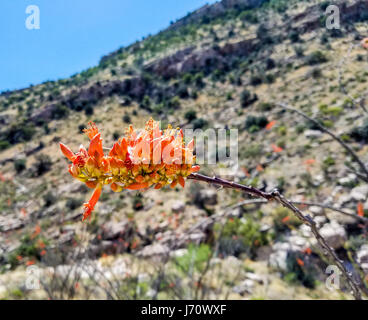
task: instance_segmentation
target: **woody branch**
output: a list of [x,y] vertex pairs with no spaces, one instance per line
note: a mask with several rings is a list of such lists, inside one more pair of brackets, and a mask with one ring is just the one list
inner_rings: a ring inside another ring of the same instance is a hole
[[345,277],[350,288],[351,289],[356,300],[362,300],[361,292],[358,286],[352,277],[351,272],[347,271],[343,263],[338,257],[335,252],[327,243],[320,233],[315,222],[310,215],[304,215],[291,201],[286,198],[277,190],[270,192],[264,192],[256,188],[229,181],[218,177],[210,177],[197,173],[193,173],[187,177],[192,180],[199,181],[221,186],[227,188],[239,190],[244,192],[250,195],[270,201],[275,201],[292,211],[297,218],[310,227],[313,234],[321,247],[324,251],[335,263]]

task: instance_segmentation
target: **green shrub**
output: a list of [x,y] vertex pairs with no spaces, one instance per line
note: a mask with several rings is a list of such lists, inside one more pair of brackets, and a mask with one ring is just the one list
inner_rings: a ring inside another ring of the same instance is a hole
[[36,176],[40,176],[47,172],[51,169],[52,165],[52,163],[51,159],[48,155],[42,154],[41,154],[36,157],[36,161],[34,165],[34,169],[35,173]]
[[323,160],[322,169],[325,171],[329,168],[335,165],[336,162],[335,162],[334,158],[330,157],[332,156],[328,156]]
[[279,135],[284,136],[287,134],[287,130],[286,126],[282,125],[283,126],[279,126],[278,131]]
[[266,68],[267,70],[271,70],[271,69],[275,68],[276,64],[275,61],[271,58],[267,58],[266,63]]
[[311,71],[313,72],[311,73],[313,78],[316,79],[320,78],[322,76],[322,72],[321,69],[317,68],[315,68]]
[[0,140],[0,151],[4,150],[10,147],[11,145],[8,141],[4,141]]
[[168,106],[170,107],[168,108],[176,109],[180,108],[180,100],[178,96],[173,97],[171,100],[170,99]]
[[266,117],[265,116],[261,116],[259,117],[250,115],[250,116],[247,117],[245,123],[245,129],[252,133],[258,131],[263,128],[268,124],[268,121]]
[[126,123],[130,123],[131,122],[131,118],[130,118],[129,114],[126,113],[122,118],[123,122]]
[[120,132],[116,131],[113,132],[113,137],[114,141],[118,140],[120,137],[121,136]]
[[72,198],[68,198],[65,205],[66,205],[66,207],[70,210],[74,210],[81,207],[83,203],[83,200],[81,199]]
[[352,130],[350,133],[351,138],[357,141],[358,142],[368,143],[368,119],[366,119],[363,124],[362,126],[356,127],[353,129]]
[[11,144],[15,144],[21,142],[30,141],[36,132],[34,125],[26,122],[20,122],[22,123],[14,124],[10,127],[8,131],[2,134],[3,137],[0,137],[0,140],[8,141]]
[[[242,253],[254,255],[257,248],[264,245],[268,244],[272,237],[272,235],[261,231],[261,225],[249,218],[248,219],[230,218],[226,223],[222,231],[221,237],[219,240],[220,245],[219,250],[223,256],[229,255],[233,255],[237,256]],[[218,231],[222,229],[219,225],[215,225],[215,230]]]
[[329,61],[328,60],[326,56],[323,52],[319,51],[315,51],[308,55],[306,59],[307,64],[312,65],[314,65],[322,63]]
[[208,122],[202,118],[197,118],[199,119],[196,119],[192,122],[194,131],[196,129],[201,129],[205,127],[206,125],[207,127]]
[[191,122],[197,118],[196,113],[196,111],[192,110],[188,110],[185,114],[184,116],[187,121],[190,122]]
[[289,38],[292,43],[296,43],[296,42],[300,41],[299,32],[294,30],[290,32],[288,36]]
[[14,162],[14,167],[16,171],[18,174],[25,170],[26,168],[26,159],[16,159]]
[[86,115],[89,116],[90,116],[94,114],[94,108],[90,105],[88,105],[84,110]]
[[194,76],[194,82],[197,87],[200,88],[204,87],[205,83],[203,81],[204,76],[202,72],[198,73]]
[[40,239],[40,235],[33,236],[31,237],[30,235],[26,235],[21,238],[20,245],[8,256],[8,260],[12,268],[13,268],[19,264],[17,257],[20,256],[23,258],[28,257],[36,258],[40,258],[39,251],[40,253],[40,249],[38,246],[38,240],[42,240],[47,246],[48,242],[46,239]]
[[243,90],[240,96],[240,102],[242,107],[244,108],[250,105],[255,102],[258,98],[256,94],[251,94],[251,92],[245,89],[246,90]]
[[150,109],[151,101],[149,97],[150,96],[145,95],[143,98],[143,99],[140,105],[141,108],[149,110]]
[[57,202],[57,197],[50,191],[48,192],[43,196],[44,204],[45,207],[48,207],[52,205]]
[[[319,126],[313,121],[307,120],[305,124],[306,127],[311,130],[321,130]],[[323,121],[319,119],[315,120],[322,125],[323,125]]]
[[191,84],[193,80],[193,76],[189,73],[187,73],[183,75],[183,82],[188,85],[189,84]]
[[273,74],[269,73],[265,75],[265,80],[264,78],[265,83],[270,84],[274,83],[276,78],[277,77]]
[[[317,269],[314,263],[309,262],[309,257],[306,257],[303,253],[297,252],[288,252],[287,261],[287,272],[284,276],[285,281],[291,284],[301,284],[307,288],[313,289],[316,285],[316,281],[318,273]],[[301,262],[304,265],[300,265]]]
[[175,264],[183,273],[187,274],[193,266],[195,270],[200,272],[204,270],[206,263],[211,256],[211,248],[206,244],[201,244],[198,246],[190,243],[187,253],[184,255],[175,259]]
[[250,79],[250,84],[254,86],[256,86],[262,84],[263,80],[261,76],[257,75],[252,75]]
[[51,115],[52,119],[56,119],[57,120],[65,118],[69,115],[69,110],[66,105],[61,104],[57,104],[53,110]]
[[297,227],[301,225],[300,221],[289,209],[281,207],[277,207],[272,213],[273,217],[275,231],[278,233],[282,233],[290,228],[290,226],[295,227]]
[[299,57],[299,58],[304,56],[304,48],[301,46],[295,46],[294,49],[294,51],[297,57]]
[[325,115],[339,116],[343,111],[344,110],[340,107],[336,106],[330,106],[330,107],[325,104],[323,104],[319,106],[319,109],[322,114]]
[[262,145],[260,144],[253,144],[255,145],[250,145],[243,149],[245,150],[241,152],[242,158],[254,158],[258,157],[262,154],[263,150]]
[[240,20],[248,22],[254,24],[259,22],[259,20],[257,14],[253,11],[248,10],[240,13],[239,16]]
[[181,82],[177,88],[177,92],[176,90],[178,96],[183,99],[185,99],[189,97],[189,94],[188,89],[186,84],[182,83]]
[[138,211],[143,209],[144,207],[143,201],[143,197],[141,193],[137,193],[132,199],[132,206],[134,210]]
[[257,109],[262,112],[264,112],[272,110],[272,104],[267,102],[262,102],[258,104]]

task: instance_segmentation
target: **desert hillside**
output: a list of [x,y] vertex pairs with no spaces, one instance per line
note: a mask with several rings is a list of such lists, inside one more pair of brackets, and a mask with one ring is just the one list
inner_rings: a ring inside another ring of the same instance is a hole
[[[341,290],[329,291],[325,284],[327,266],[334,264],[319,246],[309,227],[303,224],[287,209],[274,202],[264,203],[237,191],[188,180],[184,189],[180,187],[114,193],[106,187],[90,221],[82,222],[82,206],[93,192],[68,174],[68,162],[60,152],[59,141],[77,151],[81,143],[88,147],[88,139],[83,131],[89,121],[95,122],[102,132],[105,146],[112,146],[130,124],[141,129],[149,118],[161,121],[162,126],[201,129],[238,129],[239,167],[230,168],[229,179],[267,191],[277,188],[315,221],[320,232],[337,255],[363,292],[368,293],[368,184],[368,139],[368,111],[367,98],[368,52],[361,44],[362,39],[368,37],[368,3],[362,0],[336,1],[341,13],[340,29],[327,30],[325,11],[330,1],[262,0],[225,0],[204,7],[171,24],[167,29],[102,57],[98,65],[66,79],[51,81],[20,90],[0,93],[0,297],[4,299],[60,298],[129,299],[353,299],[345,279],[341,278]],[[40,290],[27,290],[25,284],[29,265],[37,266],[42,277]],[[201,173],[214,177],[225,164],[201,165]]]

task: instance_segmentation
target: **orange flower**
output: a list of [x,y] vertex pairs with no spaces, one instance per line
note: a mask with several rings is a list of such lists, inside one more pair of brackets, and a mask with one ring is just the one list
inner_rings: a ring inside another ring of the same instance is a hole
[[274,120],[270,122],[266,125],[265,129],[266,127],[266,130],[270,130],[276,123],[276,121]]
[[298,258],[296,261],[297,261],[298,265],[302,267],[303,265],[304,267],[304,261],[303,260]]
[[26,217],[27,213],[27,212],[25,208],[21,208],[21,215],[22,213],[23,217]]
[[94,208],[98,201],[101,194],[102,188],[101,184],[97,186],[90,200],[86,203],[84,205],[85,208],[82,220],[83,222],[86,218],[90,217],[91,214],[94,209]]
[[281,219],[282,223],[286,223],[290,220],[290,216],[285,216],[282,220]]
[[134,249],[137,247],[138,243],[138,241],[136,240],[132,243],[131,248]]
[[25,265],[30,266],[35,264],[35,261],[34,260],[30,260],[25,263],[27,264]]
[[360,201],[357,206],[357,212],[358,216],[364,217],[364,208],[362,203]]
[[312,165],[317,161],[314,159],[306,159],[308,160],[304,160],[306,161],[304,162],[306,166]]
[[44,249],[46,247],[45,243],[41,240],[39,240],[38,243],[38,247],[42,249]]
[[33,239],[38,235],[39,235],[41,231],[41,227],[38,225],[36,225],[35,230],[31,236],[31,239]]
[[101,134],[96,125],[90,121],[89,128],[84,130],[90,140],[88,151],[82,146],[76,154],[64,144],[60,143],[61,152],[73,163],[69,167],[69,171],[72,176],[95,190],[90,200],[84,206],[83,220],[90,216],[101,194],[103,186],[109,184],[113,192],[120,192],[125,189],[132,190],[139,190],[154,186],[157,190],[169,184],[173,189],[178,183],[184,188],[186,178],[192,173],[198,171],[201,167],[194,165],[196,159],[193,154],[194,144],[193,140],[186,145],[185,144],[182,130],[174,129],[169,125],[166,130],[160,130],[158,122],[151,119],[147,122],[144,130],[138,132],[130,125],[124,137],[115,142],[107,155],[104,155]]
[[362,48],[368,49],[368,38],[364,38],[361,42],[361,45],[364,47]]
[[277,153],[281,152],[284,150],[282,148],[276,145],[272,144],[271,146],[274,152]]
[[244,168],[241,168],[244,173],[247,177],[250,177],[250,175],[246,167],[242,167]]

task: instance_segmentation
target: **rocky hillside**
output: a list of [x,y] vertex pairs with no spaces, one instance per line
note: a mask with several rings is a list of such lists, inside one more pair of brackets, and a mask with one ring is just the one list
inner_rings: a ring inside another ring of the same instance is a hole
[[[294,201],[305,202],[299,208],[312,216],[326,240],[344,262],[362,288],[367,291],[368,260],[367,227],[368,193],[367,176],[351,154],[320,127],[328,129],[352,150],[364,165],[368,165],[368,118],[365,100],[367,95],[368,51],[362,47],[361,40],[368,36],[368,3],[362,0],[334,1],[341,13],[341,29],[327,30],[325,11],[330,1],[306,0],[224,0],[213,5],[208,5],[179,20],[161,32],[103,57],[99,65],[66,79],[0,94],[0,297],[7,299],[42,298],[111,298],[128,299],[141,298],[176,299],[191,298],[272,299],[348,299],[352,297],[341,279],[341,290],[330,291],[325,287],[326,268],[331,262],[325,257],[308,228],[300,223],[289,211],[272,203],[257,202],[238,192],[188,181],[185,189],[148,190],[143,192],[130,191],[114,194],[106,189],[90,222],[81,223],[82,204],[90,197],[90,191],[68,174],[66,161],[59,150],[58,142],[62,141],[75,150],[88,142],[81,130],[92,120],[102,129],[105,145],[110,145],[123,134],[129,122],[140,128],[150,118],[185,128],[233,128],[239,130],[239,168],[234,168],[232,180],[268,191],[277,188]],[[37,265],[42,281],[39,290],[26,290],[26,267]],[[214,175],[223,164],[202,166],[202,173]],[[282,103],[301,111],[318,124],[282,107]]]

